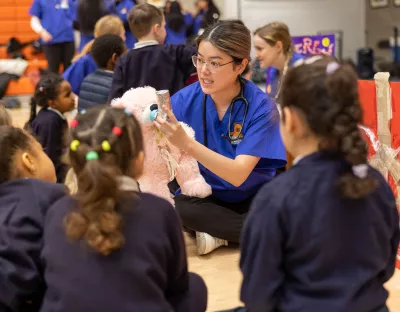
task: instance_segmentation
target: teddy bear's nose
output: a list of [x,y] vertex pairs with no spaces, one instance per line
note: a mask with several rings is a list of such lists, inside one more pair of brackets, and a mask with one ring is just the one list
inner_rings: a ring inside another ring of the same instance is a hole
[[152,104],[150,107],[150,109],[151,111],[158,110],[158,105],[156,104]]

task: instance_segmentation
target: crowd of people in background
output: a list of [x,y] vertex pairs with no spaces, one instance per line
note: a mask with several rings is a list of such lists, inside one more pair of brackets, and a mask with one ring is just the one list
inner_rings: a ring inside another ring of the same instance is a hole
[[[95,26],[100,19],[107,15],[115,15],[120,19],[123,25],[125,34],[124,39],[128,49],[133,48],[137,40],[129,26],[128,15],[132,8],[137,4],[135,0],[62,0],[49,4],[42,0],[34,0],[29,13],[32,15],[31,24],[32,29],[40,35],[42,46],[49,64],[49,68],[51,72],[59,73],[61,64],[64,72],[70,65],[76,50],[80,53],[84,50],[86,45],[96,37]],[[180,2],[167,0],[164,5],[164,14],[166,19],[167,33],[165,44],[175,44],[194,43],[194,38],[203,31],[207,25],[211,24],[220,19],[220,12],[212,0],[196,0],[193,6],[196,10],[190,10],[183,8]],[[75,48],[74,30],[79,31],[79,45]]]

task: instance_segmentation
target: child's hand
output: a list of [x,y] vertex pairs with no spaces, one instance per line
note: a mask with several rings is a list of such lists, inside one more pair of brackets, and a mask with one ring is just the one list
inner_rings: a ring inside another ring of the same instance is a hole
[[40,32],[40,36],[44,42],[48,42],[52,40],[52,36],[49,32],[44,29],[43,29],[41,33]]

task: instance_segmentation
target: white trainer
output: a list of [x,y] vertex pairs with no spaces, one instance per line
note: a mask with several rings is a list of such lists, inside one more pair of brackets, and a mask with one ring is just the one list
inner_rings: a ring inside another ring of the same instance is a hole
[[202,232],[196,232],[196,238],[198,254],[200,255],[204,255],[209,253],[222,246],[228,246],[228,241],[221,239],[213,237],[210,235],[206,233]]

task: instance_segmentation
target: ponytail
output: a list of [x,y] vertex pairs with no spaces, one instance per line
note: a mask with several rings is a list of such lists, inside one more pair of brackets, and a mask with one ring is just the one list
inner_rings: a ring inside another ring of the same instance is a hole
[[[362,137],[358,124],[362,123],[362,109],[358,99],[358,92],[357,88],[349,88],[355,78],[355,74],[346,66],[342,66],[326,78],[327,91],[333,106],[338,108],[337,114],[333,121],[332,135],[337,140],[337,148],[339,152],[344,158],[351,168],[342,173],[339,180],[339,187],[344,197],[357,199],[364,197],[376,188],[376,182],[368,172],[367,162],[368,152],[367,144]],[[359,172],[360,170],[365,172]]]
[[[79,205],[80,211],[73,212],[68,215],[64,221],[67,236],[74,240],[80,240],[84,238],[89,246],[103,255],[107,256],[114,250],[121,248],[126,243],[121,231],[122,225],[122,219],[120,214],[116,211],[116,207],[119,197],[119,192],[117,179],[117,175],[120,174],[115,166],[109,165],[104,165],[105,161],[96,159],[87,161],[83,169],[78,175],[79,185],[78,191],[75,197]],[[88,147],[80,149],[81,157],[89,150]]]
[[[352,68],[347,65],[339,64],[334,58],[326,56],[315,56],[305,60],[298,61],[293,68],[289,69],[284,79],[279,100],[281,107],[294,107],[303,113],[310,129],[320,141],[320,150],[326,150],[339,156],[345,163],[338,182],[339,190],[344,197],[354,199],[363,198],[376,188],[377,183],[370,174],[367,162],[368,151],[366,142],[362,138],[358,125],[362,123],[362,109],[359,101],[357,77]],[[283,123],[285,119],[284,113],[282,117]]]
[[35,98],[32,97],[30,103],[30,112],[29,123],[30,123],[36,118],[37,112],[37,107]]
[[69,155],[72,167],[77,176],[78,188],[75,198],[78,205],[78,209],[68,214],[63,221],[67,237],[74,241],[85,240],[89,247],[106,256],[124,245],[125,239],[122,233],[122,215],[116,210],[124,193],[119,186],[119,178],[124,175],[132,176],[136,168],[131,168],[133,159],[143,150],[143,140],[139,124],[134,117],[125,113],[120,109],[109,107],[105,108],[93,109],[77,117],[71,127],[72,140]]

